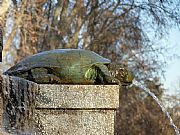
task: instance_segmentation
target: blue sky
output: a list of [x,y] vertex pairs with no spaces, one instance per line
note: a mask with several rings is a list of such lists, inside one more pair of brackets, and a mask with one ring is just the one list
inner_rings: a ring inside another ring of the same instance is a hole
[[[175,94],[176,92],[180,92],[180,57],[179,59],[177,58],[173,58],[167,61],[168,63],[167,67],[165,69],[166,73],[165,71],[165,78],[167,79],[163,80],[165,88],[167,88],[167,93],[170,94]],[[170,44],[169,46],[173,47],[172,50],[169,50],[169,54],[167,55],[171,55],[175,54],[180,56],[180,30],[176,29],[172,29],[168,38],[168,44]]]

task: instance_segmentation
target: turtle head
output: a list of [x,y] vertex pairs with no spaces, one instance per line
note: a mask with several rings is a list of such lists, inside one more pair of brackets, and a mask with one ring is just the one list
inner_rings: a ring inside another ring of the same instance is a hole
[[113,77],[114,77],[120,81],[122,85],[126,85],[125,86],[132,84],[134,77],[133,73],[129,71],[129,70],[118,65],[110,65],[110,71]]

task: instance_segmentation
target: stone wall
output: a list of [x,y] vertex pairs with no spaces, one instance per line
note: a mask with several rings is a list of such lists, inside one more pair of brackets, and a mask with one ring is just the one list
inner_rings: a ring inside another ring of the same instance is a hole
[[[2,87],[1,93],[2,93],[3,104],[0,104],[3,111],[3,117],[0,117],[2,123],[1,127],[7,131],[19,134],[26,133],[26,134],[47,135],[91,135],[114,135],[114,126],[116,110],[119,106],[119,85],[58,85],[38,84],[30,82],[20,78],[3,76]],[[12,113],[12,116],[9,115]]]

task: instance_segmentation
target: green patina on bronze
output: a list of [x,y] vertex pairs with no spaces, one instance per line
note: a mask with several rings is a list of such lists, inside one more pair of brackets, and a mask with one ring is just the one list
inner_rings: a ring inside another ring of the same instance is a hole
[[42,52],[26,58],[5,72],[4,74],[8,75],[21,77],[26,79],[32,81],[39,83],[65,84],[109,84],[122,82],[127,83],[131,83],[133,78],[131,73],[129,72],[125,69],[121,68],[121,75],[117,76],[117,73],[115,76],[117,77],[112,76],[107,66],[110,65],[111,61],[91,51],[86,50],[74,49],[56,49],[58,50],[54,50]]

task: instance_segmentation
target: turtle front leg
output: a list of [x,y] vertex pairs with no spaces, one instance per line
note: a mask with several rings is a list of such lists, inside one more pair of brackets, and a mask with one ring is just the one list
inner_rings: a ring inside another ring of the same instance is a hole
[[96,64],[94,65],[93,65],[87,70],[85,74],[85,78],[90,81],[94,84],[116,84],[121,85],[121,82],[117,79],[112,76],[111,75],[109,71],[108,70],[107,66],[102,64]]

